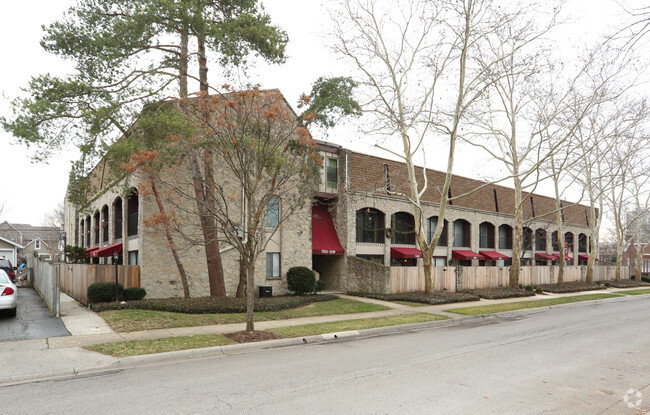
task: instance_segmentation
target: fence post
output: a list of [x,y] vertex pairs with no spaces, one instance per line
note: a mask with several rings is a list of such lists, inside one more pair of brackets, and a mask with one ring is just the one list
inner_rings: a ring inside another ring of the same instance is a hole
[[456,287],[456,292],[462,291],[464,283],[463,279],[464,275],[462,266],[459,265],[455,267]]

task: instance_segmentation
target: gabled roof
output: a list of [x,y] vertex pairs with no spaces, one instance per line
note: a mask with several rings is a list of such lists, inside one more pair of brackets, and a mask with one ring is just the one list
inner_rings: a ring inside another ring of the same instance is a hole
[[20,249],[22,249],[25,247],[15,242],[8,239],[4,238],[0,236],[0,240],[15,246]]

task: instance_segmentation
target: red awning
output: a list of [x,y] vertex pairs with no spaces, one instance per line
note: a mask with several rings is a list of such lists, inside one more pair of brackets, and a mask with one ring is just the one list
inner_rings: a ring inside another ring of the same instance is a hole
[[422,255],[420,250],[415,248],[391,248],[391,257],[394,258],[420,258]]
[[537,260],[552,261],[556,261],[560,258],[557,256],[552,254],[540,253],[536,253],[535,255]]
[[342,255],[344,251],[338,239],[328,207],[325,205],[315,205],[312,206],[312,253],[315,254],[338,255]]
[[123,244],[120,242],[121,243],[117,243],[98,249],[98,250],[91,253],[92,258],[93,257],[111,257],[115,253],[121,254],[122,252],[122,248]]
[[89,248],[84,251],[86,255],[91,256],[93,256],[92,253],[100,249],[100,247],[92,247],[94,248]]
[[469,250],[452,250],[452,258],[454,259],[465,260],[471,260],[475,259],[482,260],[487,259],[482,255]]
[[486,260],[490,260],[494,261],[502,259],[503,260],[507,260],[510,258],[506,255],[502,254],[495,251],[479,251],[479,255],[480,254],[484,256]]
[[[579,254],[578,256],[578,260],[581,261],[588,261],[590,257],[589,255],[583,254]],[[598,258],[595,258],[595,261],[598,261]]]

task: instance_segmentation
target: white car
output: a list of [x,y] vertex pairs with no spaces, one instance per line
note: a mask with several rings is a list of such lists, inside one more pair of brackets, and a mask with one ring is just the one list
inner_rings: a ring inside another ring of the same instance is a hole
[[17,308],[17,288],[11,280],[5,271],[0,270],[0,310],[8,310],[9,316],[15,316]]

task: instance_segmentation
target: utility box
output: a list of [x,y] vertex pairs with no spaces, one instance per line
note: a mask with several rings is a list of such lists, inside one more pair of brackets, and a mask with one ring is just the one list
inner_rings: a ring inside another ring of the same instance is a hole
[[261,285],[257,288],[259,288],[259,295],[257,295],[261,298],[265,298],[272,297],[272,286],[267,286],[269,285],[263,286],[265,285]]

